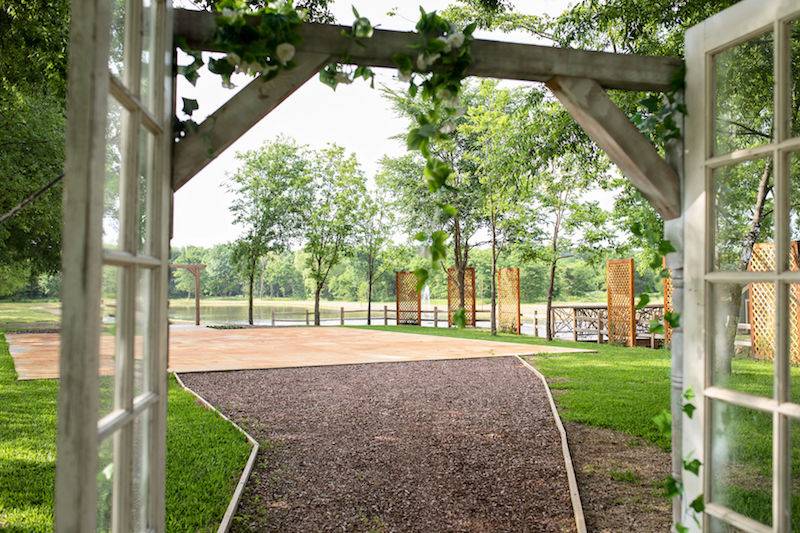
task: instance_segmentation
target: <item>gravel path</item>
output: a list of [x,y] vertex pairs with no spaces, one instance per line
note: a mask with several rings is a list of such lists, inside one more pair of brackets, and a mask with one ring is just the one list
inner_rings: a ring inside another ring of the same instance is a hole
[[558,532],[575,530],[559,437],[541,382],[514,357],[184,374],[184,382],[265,443],[245,491],[234,526],[234,531],[515,531]]

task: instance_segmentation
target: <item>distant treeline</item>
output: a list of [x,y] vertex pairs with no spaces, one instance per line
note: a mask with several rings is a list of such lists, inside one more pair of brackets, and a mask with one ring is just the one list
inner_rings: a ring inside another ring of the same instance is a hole
[[[266,298],[306,299],[313,297],[313,281],[304,270],[304,259],[302,251],[290,251],[278,254],[271,254],[262,261],[254,292],[257,297]],[[203,296],[221,297],[246,295],[245,279],[237,274],[231,262],[232,246],[227,243],[208,248],[191,246],[173,250],[173,263],[202,263],[206,265],[201,277]],[[592,265],[580,258],[564,259],[556,278],[555,298],[562,301],[582,299],[589,300],[602,299],[605,288],[605,264]],[[354,301],[366,301],[367,286],[365,260],[357,254],[346,258],[334,268],[322,297],[329,300]],[[425,262],[412,246],[394,245],[377,276],[373,296],[374,301],[392,301],[395,297],[395,270],[413,270]],[[521,298],[524,303],[543,302],[546,297],[548,274],[546,265],[541,263],[525,263],[512,253],[500,257],[499,267],[516,266],[521,268]],[[491,292],[491,259],[489,249],[474,249],[471,253],[471,263],[476,269],[476,282],[477,298],[489,300]],[[194,296],[194,278],[188,271],[175,270],[170,280],[170,297],[176,298]],[[446,279],[442,271],[436,271],[429,284],[432,299],[446,299]],[[640,276],[637,272],[636,279],[637,290],[658,291],[655,275]]]

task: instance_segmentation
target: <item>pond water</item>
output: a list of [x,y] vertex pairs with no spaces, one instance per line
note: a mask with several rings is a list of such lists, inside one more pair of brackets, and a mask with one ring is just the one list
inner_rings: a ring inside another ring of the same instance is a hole
[[[201,301],[200,311],[202,324],[246,324],[248,317],[248,308],[246,303],[216,303],[204,306]],[[306,310],[311,313],[311,318],[313,322],[313,305],[259,304],[255,304],[253,311],[255,324],[270,324],[273,311],[277,321],[290,321],[304,323]],[[195,310],[193,301],[186,303],[170,303],[169,319],[194,322]],[[341,311],[337,308],[330,308],[322,307],[321,312],[321,320],[339,320]],[[347,312],[346,318],[366,318],[366,312],[359,313]],[[373,309],[373,317],[382,312],[382,307]]]

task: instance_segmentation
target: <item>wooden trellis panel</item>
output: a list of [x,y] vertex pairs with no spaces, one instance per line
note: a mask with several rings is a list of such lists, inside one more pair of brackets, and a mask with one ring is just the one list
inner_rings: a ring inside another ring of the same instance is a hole
[[396,274],[396,317],[398,325],[421,325],[421,294],[417,287],[417,280],[416,276],[413,272],[405,271],[398,271]]
[[[670,270],[670,275],[663,279],[663,298],[664,296],[663,310],[666,317],[666,312],[672,312],[672,293],[671,272]],[[672,332],[671,327],[665,319],[664,324],[664,346],[667,346],[671,344],[671,336]],[[663,260],[663,268],[666,269],[666,257]]]
[[[771,283],[751,283],[749,287],[748,310],[748,318],[750,325],[751,347],[751,353],[754,357],[772,360],[775,354],[775,319],[776,315],[775,302],[775,286]],[[789,292],[789,313],[788,311],[790,361],[794,364],[800,364],[800,284],[791,284]],[[748,271],[773,271],[775,263],[775,247],[773,243],[755,243],[748,267]],[[800,268],[800,241],[792,241],[790,245],[790,270],[797,272]]]
[[520,305],[520,273],[519,268],[503,268],[498,270],[497,275],[497,299],[498,321],[499,329],[502,331],[521,334]]
[[[476,326],[476,311],[475,269],[468,266],[465,270],[464,283],[465,281],[465,326]],[[448,327],[452,326],[454,313],[459,309],[459,291],[458,274],[455,267],[450,267],[448,271]]]
[[634,303],[634,259],[627,259],[607,260],[606,277],[608,316],[608,337],[610,343],[621,344],[629,346],[634,346],[636,339],[636,321]]

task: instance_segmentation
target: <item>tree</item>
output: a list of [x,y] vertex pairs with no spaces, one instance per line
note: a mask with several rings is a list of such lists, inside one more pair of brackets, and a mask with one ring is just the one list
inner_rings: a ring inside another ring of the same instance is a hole
[[491,248],[490,299],[490,327],[492,336],[497,334],[497,267],[499,256],[506,246],[518,238],[523,215],[519,208],[529,190],[527,175],[526,155],[516,140],[525,133],[527,115],[524,94],[520,91],[501,89],[497,81],[485,81],[480,83],[469,98],[471,105],[467,111],[464,123],[458,127],[469,141],[465,144],[470,148],[464,156],[472,161],[481,191],[481,211],[488,230]]
[[367,304],[367,324],[371,326],[371,310],[373,298],[373,289],[375,278],[382,273],[383,256],[390,236],[390,222],[391,218],[386,197],[380,190],[365,196],[363,210],[363,223],[359,226],[357,255],[362,257],[365,265],[367,288],[366,294]]
[[314,286],[314,325],[320,325],[320,297],[332,268],[346,255],[350,253],[355,243],[356,227],[363,222],[363,206],[366,193],[365,178],[359,167],[354,155],[347,155],[342,147],[331,145],[313,154],[307,168],[309,192],[303,227],[305,243],[303,248],[306,255],[306,267]]
[[[419,156],[410,154],[396,158],[385,158],[381,161],[382,169],[376,180],[379,185],[392,191],[394,208],[402,214],[402,220],[409,234],[413,235],[422,232],[449,236],[458,289],[458,312],[462,317],[465,306],[465,276],[469,261],[471,249],[476,245],[475,238],[485,223],[482,205],[482,186],[476,177],[474,160],[465,156],[469,148],[469,139],[459,127],[464,121],[463,117],[456,121],[453,140],[432,142],[429,148],[436,158],[445,162],[454,170],[447,178],[446,186],[433,193],[422,179],[424,164]],[[392,100],[397,111],[410,120],[417,115],[426,111],[426,104],[398,93],[387,91],[385,95]],[[468,107],[472,92],[462,91],[462,107]],[[442,270],[446,272],[446,265],[441,262]]]
[[254,284],[261,258],[267,254],[284,249],[301,228],[301,217],[310,197],[308,165],[304,148],[289,139],[281,138],[256,150],[237,154],[237,159],[243,164],[231,177],[230,188],[236,195],[230,207],[235,223],[243,228],[244,234],[235,244],[232,258],[246,278],[248,286],[248,322],[253,325],[253,306]]

